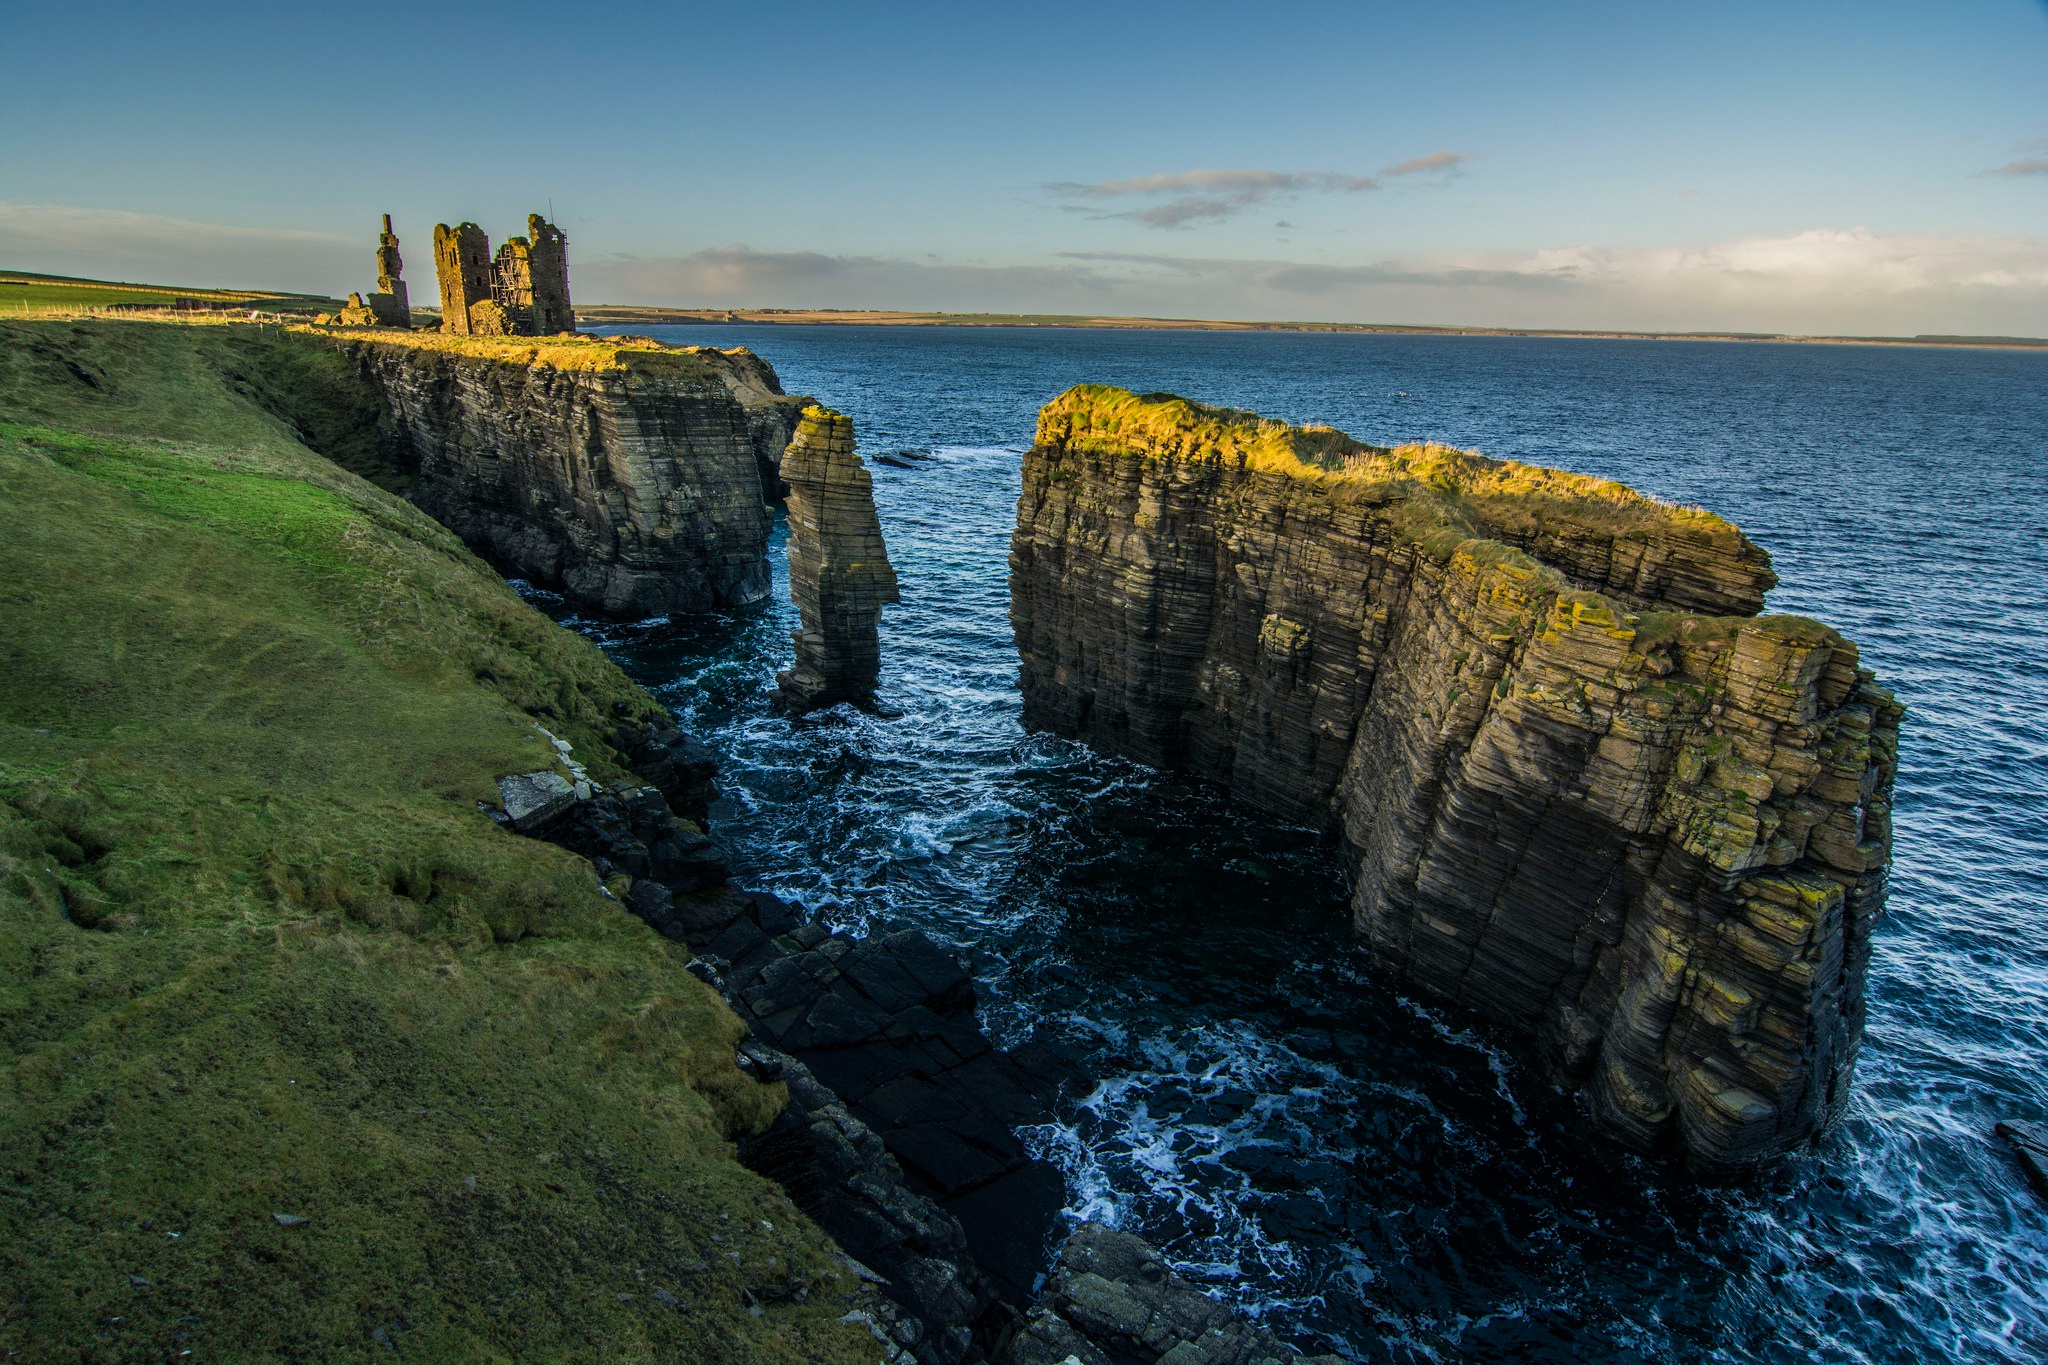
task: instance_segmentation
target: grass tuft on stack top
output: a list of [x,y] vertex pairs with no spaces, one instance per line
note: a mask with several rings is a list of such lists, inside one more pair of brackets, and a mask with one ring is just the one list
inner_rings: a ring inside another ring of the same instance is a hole
[[1508,461],[1436,444],[1370,446],[1328,425],[1299,427],[1241,410],[1209,406],[1166,393],[1138,395],[1112,386],[1083,384],[1057,397],[1040,411],[1037,442],[1105,454],[1128,452],[1159,460],[1223,460],[1293,479],[1308,495],[1352,497],[1388,510],[1389,518],[1443,562],[1466,540],[1532,532],[1546,523],[1626,539],[1647,539],[1678,532],[1718,545],[1735,557],[1750,551],[1739,529],[1706,509],[1665,504],[1612,480]]
[[[738,1022],[670,945],[603,896],[587,864],[553,846],[504,833],[479,808],[499,774],[545,767],[553,756],[534,719],[568,740],[601,780],[621,776],[601,734],[612,705],[655,706],[592,646],[532,611],[448,532],[360,476],[400,481],[377,457],[376,403],[354,387],[342,356],[274,329],[97,321],[0,324],[0,1276],[0,1345],[28,1360],[351,1359],[398,1347],[442,1359],[867,1360],[872,1340],[838,1321],[853,1283],[778,1189],[737,1165],[731,1141],[766,1124],[783,1100],[734,1068]],[[299,437],[323,437],[358,473],[321,457]]]

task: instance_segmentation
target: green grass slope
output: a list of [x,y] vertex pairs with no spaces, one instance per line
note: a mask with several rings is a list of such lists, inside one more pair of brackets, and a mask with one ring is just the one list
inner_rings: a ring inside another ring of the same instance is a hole
[[269,311],[286,310],[301,311],[333,302],[317,296],[258,291],[185,288],[97,280],[0,270],[0,314],[42,310],[64,310],[102,308],[116,303],[169,308],[181,299],[219,303],[242,303]]
[[445,1360],[868,1360],[873,1343],[837,1320],[854,1285],[777,1189],[736,1164],[731,1141],[769,1121],[783,1099],[732,1066],[738,1023],[671,946],[603,896],[587,864],[552,846],[506,834],[477,809],[499,774],[546,766],[536,716],[608,777],[600,725],[614,703],[653,704],[589,644],[537,615],[438,525],[297,439],[324,430],[373,475],[375,443],[341,360],[304,339],[242,327],[91,321],[0,325],[0,1348],[25,1361],[338,1360],[398,1353]]

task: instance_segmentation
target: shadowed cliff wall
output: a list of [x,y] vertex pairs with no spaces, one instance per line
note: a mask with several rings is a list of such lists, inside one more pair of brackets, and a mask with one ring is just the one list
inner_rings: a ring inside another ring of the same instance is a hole
[[[512,573],[560,591],[582,608],[622,618],[738,607],[764,599],[771,588],[765,549],[770,526],[757,459],[758,429],[787,423],[789,405],[767,364],[751,354],[579,339],[541,341],[409,339],[393,334],[343,343],[390,404],[400,460],[418,473],[412,500]],[[751,412],[741,394],[764,397]]]
[[1797,617],[1756,617],[1773,578],[1766,555],[1718,517],[1660,505],[1615,484],[1432,448],[1389,450],[1160,396],[1084,386],[1047,405],[1025,466],[1012,557],[1012,601],[1027,725],[1216,781],[1260,809],[1337,828],[1355,884],[1354,923],[1380,958],[1414,985],[1532,1036],[1552,1077],[1589,1094],[1600,1127],[1639,1149],[1672,1142],[1705,1170],[1754,1165],[1820,1129],[1843,1104],[1861,1033],[1871,926],[1883,907],[1898,708],[1836,631]]

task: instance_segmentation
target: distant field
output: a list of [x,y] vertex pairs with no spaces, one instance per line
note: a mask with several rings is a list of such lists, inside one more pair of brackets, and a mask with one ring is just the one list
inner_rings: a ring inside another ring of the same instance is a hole
[[1298,321],[1249,321],[1072,315],[918,312],[879,310],[798,309],[687,309],[613,305],[577,307],[578,322],[590,326],[726,324],[992,327],[1003,326],[1170,330],[1327,332],[1486,336],[1523,336],[1673,340],[1753,341],[1853,344],[2048,348],[2048,339],[2027,337],[1924,335],[1893,337],[1819,336],[1726,332],[1645,332]]
[[333,305],[334,301],[317,296],[258,291],[239,291],[175,287],[94,280],[0,270],[0,313],[56,309],[105,307],[114,304],[158,304],[171,308],[179,298],[216,302],[247,302],[275,310],[296,310]]
[[[587,326],[725,324],[812,324],[973,327],[1007,326],[1108,329],[1331,332],[1787,342],[2048,349],[2048,338],[1934,335],[1886,337],[1828,336],[1724,332],[1643,332],[1296,321],[1252,321],[1047,314],[963,313],[829,309],[692,309],[619,305],[578,306],[577,322]],[[317,295],[192,288],[96,280],[0,270],[0,316],[47,310],[102,308],[117,304],[176,306],[179,299],[210,302],[245,302],[269,312],[310,313],[338,308],[341,301]],[[414,310],[423,325],[432,326],[437,316],[429,295]]]

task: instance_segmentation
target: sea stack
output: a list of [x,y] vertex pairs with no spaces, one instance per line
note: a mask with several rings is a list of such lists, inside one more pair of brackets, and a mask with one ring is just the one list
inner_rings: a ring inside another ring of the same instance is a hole
[[851,418],[816,405],[805,410],[795,436],[782,457],[779,473],[788,486],[788,558],[792,599],[799,610],[802,628],[793,634],[797,663],[777,676],[779,699],[788,710],[801,711],[842,701],[865,703],[871,699],[879,673],[878,623],[881,607],[899,601],[895,574],[888,559],[872,497],[872,478],[857,454]]
[[1553,1081],[1587,1095],[1596,1125],[1632,1147],[1674,1149],[1703,1172],[1752,1168],[1813,1137],[1845,1104],[1863,1025],[1871,930],[1885,903],[1891,795],[1901,708],[1838,633],[1816,620],[1758,614],[1775,579],[1764,551],[1710,512],[1659,504],[1617,484],[1436,447],[1372,448],[1329,428],[1297,428],[1172,397],[1083,385],[1046,406],[1024,466],[1010,582],[1026,725],[1217,782],[1252,806],[1340,831],[1359,935],[1406,984],[1526,1034]]

